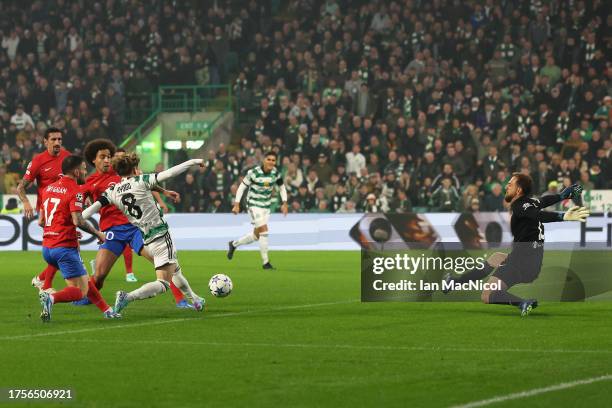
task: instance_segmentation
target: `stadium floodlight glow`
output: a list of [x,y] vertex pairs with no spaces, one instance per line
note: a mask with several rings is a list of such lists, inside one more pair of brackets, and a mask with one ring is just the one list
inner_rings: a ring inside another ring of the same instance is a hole
[[[182,146],[182,141],[178,140],[172,140],[170,141],[166,141],[164,144],[164,148],[167,150],[180,150]],[[187,140],[186,143],[186,148],[192,150],[196,150],[200,148],[204,145],[204,141],[202,140]]]
[[164,148],[167,150],[180,150],[181,148],[181,141],[177,140],[173,140],[171,141],[166,141],[164,144]]
[[188,149],[196,150],[200,148],[204,145],[204,141],[202,140],[188,140],[186,143],[187,150]]

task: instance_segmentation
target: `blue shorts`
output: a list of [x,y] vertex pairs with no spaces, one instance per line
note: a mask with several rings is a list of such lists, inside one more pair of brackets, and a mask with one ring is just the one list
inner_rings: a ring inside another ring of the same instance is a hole
[[43,257],[47,263],[59,269],[64,279],[76,278],[88,274],[83,264],[78,248],[72,247],[59,247],[53,248],[43,247]]
[[144,245],[141,233],[139,229],[131,224],[125,224],[118,226],[114,226],[104,231],[106,239],[104,243],[98,248],[102,249],[106,249],[114,253],[118,258],[123,252],[127,244],[139,255]]

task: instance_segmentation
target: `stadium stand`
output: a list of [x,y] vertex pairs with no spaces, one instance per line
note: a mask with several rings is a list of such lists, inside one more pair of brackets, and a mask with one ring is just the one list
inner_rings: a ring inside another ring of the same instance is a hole
[[[124,140],[131,110],[146,106],[147,96],[160,85],[205,85],[231,82],[242,132],[231,146],[219,146],[208,156],[209,168],[187,175],[172,186],[186,198],[175,209],[184,212],[228,212],[241,176],[269,150],[278,151],[293,212],[426,211],[503,211],[503,188],[513,171],[532,175],[539,194],[579,181],[588,188],[612,189],[611,137],[612,87],[612,16],[606,1],[455,1],[382,1],[314,0],[227,2],[108,1],[92,3],[75,0],[34,1],[29,10],[20,10],[15,1],[0,2],[0,145],[0,193],[11,193],[31,156],[43,149],[41,133],[51,124],[66,130],[65,147],[78,152],[89,139],[106,136],[118,143]],[[190,154],[184,149],[174,152],[170,164]]]

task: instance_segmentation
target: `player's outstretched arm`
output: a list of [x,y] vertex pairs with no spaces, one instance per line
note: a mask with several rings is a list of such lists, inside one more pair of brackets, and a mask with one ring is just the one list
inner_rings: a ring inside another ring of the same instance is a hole
[[161,172],[157,174],[157,182],[161,183],[162,182],[179,175],[190,169],[192,166],[199,165],[200,167],[204,167],[204,163],[203,159],[192,159],[170,168]]
[[102,203],[98,200],[91,205],[82,212],[82,218],[86,220],[90,218],[102,208]]
[[71,212],[72,220],[73,220],[73,224],[82,230],[92,235],[97,237],[99,242],[101,243],[105,241],[105,237],[103,233],[95,228],[88,222],[84,218],[82,213],[77,211],[78,212]]
[[586,218],[590,215],[590,210],[584,207],[579,207],[577,206],[573,207],[566,212],[551,212],[542,210],[531,203],[526,203],[513,212],[520,217],[524,217],[544,223],[567,221],[575,221],[586,222]]
[[559,194],[555,194],[544,196],[539,198],[540,204],[540,208],[545,208],[552,205],[556,204],[562,200],[569,199],[574,199],[580,197],[583,190],[582,186],[578,184],[574,184],[563,189]]
[[574,206],[567,211],[563,215],[563,221],[573,221],[586,222],[586,218],[590,215],[590,210],[584,207]]

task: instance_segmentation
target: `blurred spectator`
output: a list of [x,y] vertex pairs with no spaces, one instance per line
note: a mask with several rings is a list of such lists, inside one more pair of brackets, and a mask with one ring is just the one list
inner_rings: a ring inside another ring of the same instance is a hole
[[483,206],[483,211],[499,212],[504,210],[504,196],[501,184],[495,183],[491,189],[491,192],[485,195]]
[[450,177],[445,177],[441,179],[440,186],[434,190],[431,196],[431,204],[434,211],[443,212],[451,212],[458,211],[459,194],[456,188],[452,185],[452,181]]
[[12,197],[8,199],[6,204],[4,208],[0,211],[1,214],[20,214],[22,210],[18,207],[18,203],[16,198]]

